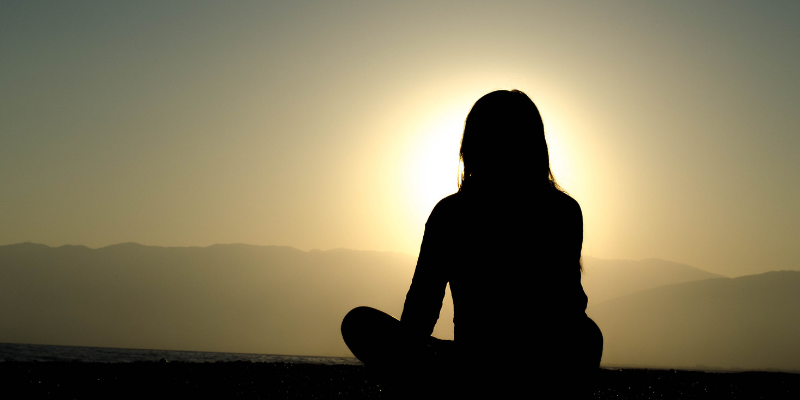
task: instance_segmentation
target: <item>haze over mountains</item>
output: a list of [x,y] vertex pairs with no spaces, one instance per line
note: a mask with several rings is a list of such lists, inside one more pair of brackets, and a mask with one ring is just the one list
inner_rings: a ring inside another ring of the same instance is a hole
[[[49,247],[44,245],[24,243],[0,247],[0,342],[282,354],[345,356],[351,355],[339,336],[339,323],[346,312],[357,305],[369,305],[399,316],[413,272],[416,258],[402,254],[344,250],[306,252],[283,246],[217,245],[207,247],[165,248],[129,243],[94,249],[78,246]],[[586,257],[583,283],[590,300],[588,312],[603,330],[605,339],[604,364],[679,367],[709,366],[727,368],[800,370],[800,311],[800,271],[783,271],[728,279],[690,266],[654,259],[639,261],[603,260]],[[448,292],[434,335],[452,339],[452,301]]]
[[414,259],[406,255],[342,250],[306,252],[286,247],[234,245],[219,245],[202,248],[163,248],[127,243],[94,250],[80,246],[50,247],[28,243],[0,247],[0,341],[5,342],[279,354],[350,356],[339,334],[340,320],[349,309],[367,302],[396,314],[402,309],[404,292],[413,272]]
[[606,338],[603,359],[607,365],[631,365],[669,367],[772,369],[800,371],[800,271],[775,271],[740,277],[711,279],[664,286],[612,299],[586,310],[601,328]]

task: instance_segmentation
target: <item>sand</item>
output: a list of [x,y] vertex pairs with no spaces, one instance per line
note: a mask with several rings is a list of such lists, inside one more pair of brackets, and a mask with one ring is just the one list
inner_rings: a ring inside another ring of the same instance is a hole
[[[68,362],[7,362],[0,362],[0,386],[5,398],[118,398],[122,397],[155,398],[242,398],[309,399],[383,399],[380,380],[363,366],[236,362],[201,363],[168,362],[100,363]],[[773,399],[800,398],[800,374],[765,372],[711,373],[688,371],[632,369],[605,369],[600,371],[598,388],[592,398],[599,399],[692,399],[696,398],[761,399]]]

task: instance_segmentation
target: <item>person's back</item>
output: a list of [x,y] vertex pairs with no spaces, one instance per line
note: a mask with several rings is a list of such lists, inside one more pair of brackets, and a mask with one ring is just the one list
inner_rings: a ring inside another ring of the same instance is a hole
[[468,381],[489,382],[501,379],[507,381],[505,389],[516,391],[515,385],[529,383],[531,379],[546,378],[548,368],[561,367],[568,355],[559,344],[579,332],[574,328],[585,316],[586,298],[580,283],[580,256],[582,237],[582,219],[579,205],[566,194],[552,188],[537,191],[497,193],[473,186],[472,191],[462,191],[442,200],[429,218],[415,278],[406,300],[402,321],[426,331],[438,316],[441,300],[435,301],[444,281],[449,282],[454,304],[455,337],[459,353],[463,355],[465,361],[455,364],[466,367],[461,373]]

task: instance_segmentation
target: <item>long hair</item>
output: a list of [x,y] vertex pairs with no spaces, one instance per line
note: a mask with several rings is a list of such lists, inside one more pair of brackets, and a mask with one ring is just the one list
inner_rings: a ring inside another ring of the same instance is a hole
[[466,119],[459,154],[460,167],[458,187],[460,191],[475,185],[475,182],[512,183],[532,188],[540,188],[545,187],[563,191],[556,182],[551,170],[548,149],[544,133],[544,127],[538,108],[526,94],[518,90],[499,90],[484,95],[473,106]]

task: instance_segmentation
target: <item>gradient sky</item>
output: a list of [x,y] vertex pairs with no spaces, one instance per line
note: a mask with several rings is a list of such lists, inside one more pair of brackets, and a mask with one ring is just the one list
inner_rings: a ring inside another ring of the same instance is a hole
[[0,3],[0,245],[28,241],[51,245],[80,244],[95,247],[131,241],[149,245],[196,246],[234,242],[327,249],[339,247],[417,253],[427,215],[438,199],[456,190],[457,151],[464,118],[473,102],[495,88],[518,88],[529,93],[542,112],[557,179],[582,204],[585,226],[584,254],[602,258],[637,259],[659,257],[731,276],[781,269],[800,269],[800,4],[796,2],[490,2],[168,2],[5,2]]

